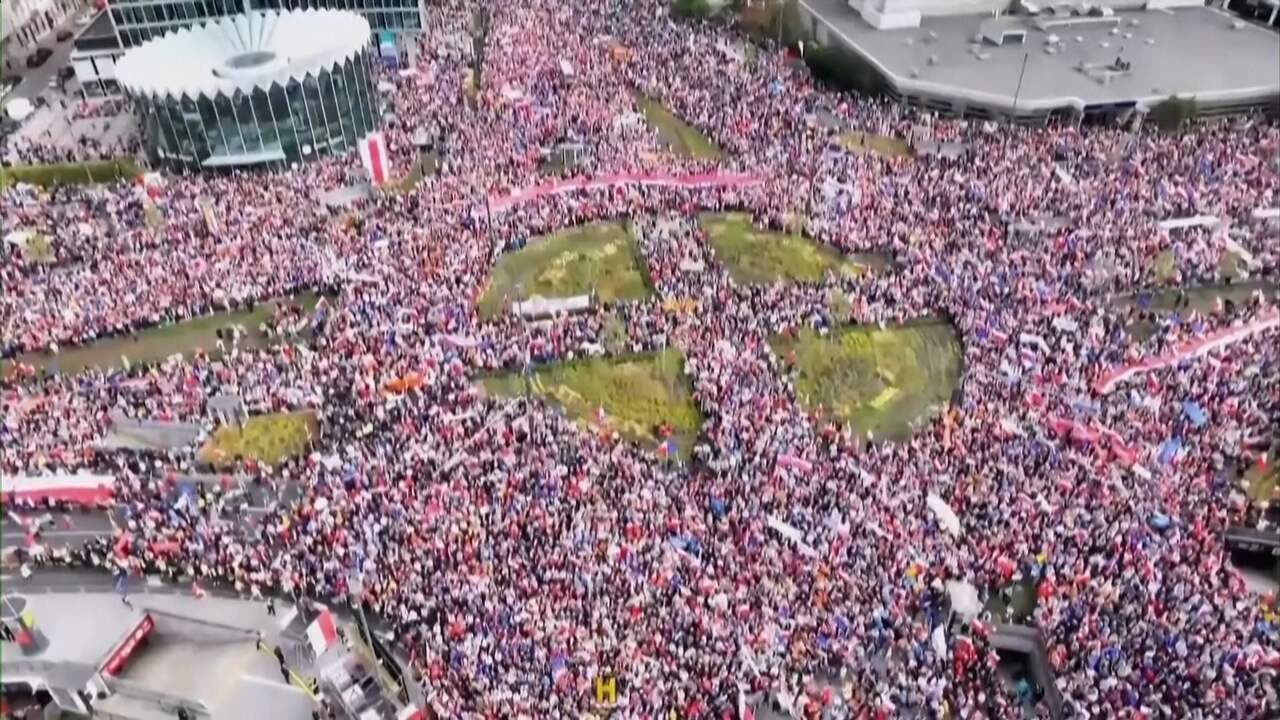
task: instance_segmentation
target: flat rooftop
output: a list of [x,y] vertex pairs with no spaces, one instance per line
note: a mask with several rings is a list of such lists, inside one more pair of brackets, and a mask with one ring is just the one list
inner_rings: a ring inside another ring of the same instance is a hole
[[[238,720],[255,717],[276,720],[309,720],[314,704],[303,691],[284,682],[274,658],[256,650],[252,641],[228,642],[213,644],[183,642],[171,639],[154,643],[134,658],[121,674],[121,678],[147,688],[179,697],[199,700],[211,711],[213,720]],[[110,698],[102,702],[103,709],[111,709]],[[120,702],[127,705],[129,698],[121,697]]]
[[[999,20],[1002,27],[1025,26],[1025,40],[999,46],[975,40],[985,22],[990,30],[991,17],[974,15],[925,18],[919,28],[877,31],[842,0],[799,0],[800,4],[826,23],[830,42],[842,41],[873,61],[901,93],[950,98],[988,107],[1011,108],[1025,55],[1026,69],[1016,107],[1022,113],[1070,106],[1079,107],[1138,102],[1151,105],[1172,95],[1194,95],[1203,103],[1235,102],[1280,93],[1280,33],[1247,23],[1234,29],[1239,17],[1204,7],[1118,12],[1111,18],[1036,18],[1007,16]],[[1102,70],[1120,56],[1132,66],[1127,73],[1113,74]],[[1058,37],[1056,54],[1045,53],[1050,34]],[[1083,64],[1092,68],[1088,74],[1077,69]]]
[[102,10],[93,20],[74,40],[73,45],[75,50],[83,52],[107,50],[118,50],[120,45],[108,11]]
[[[26,657],[14,643],[0,643],[6,675],[20,676],[37,675],[56,687],[80,688],[121,644],[145,614],[151,614],[156,623],[145,646],[133,652],[116,677],[141,688],[203,703],[212,712],[212,720],[237,720],[260,717],[275,720],[309,720],[314,704],[305,693],[283,681],[274,658],[256,649],[254,639],[257,632],[272,644],[293,617],[287,604],[281,604],[280,616],[267,615],[263,603],[211,596],[198,599],[184,589],[134,587],[130,608],[114,592],[43,592],[36,588],[26,592],[19,586],[0,595],[0,617],[9,620],[28,610],[48,643],[42,652]],[[155,708],[129,694],[112,694],[99,709],[116,709],[121,715],[148,717]]]

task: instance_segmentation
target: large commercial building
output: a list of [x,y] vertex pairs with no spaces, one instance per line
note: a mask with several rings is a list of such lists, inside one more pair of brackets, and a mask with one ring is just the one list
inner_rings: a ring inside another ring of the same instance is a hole
[[259,11],[322,10],[346,10],[358,13],[366,19],[372,31],[387,39],[403,43],[402,35],[421,31],[425,9],[424,0],[112,0],[110,7],[111,18],[122,47],[130,48],[171,31],[208,19]]
[[1052,117],[1119,119],[1142,113],[1172,96],[1194,99],[1200,113],[1236,113],[1272,107],[1280,93],[1280,33],[1203,4],[1203,0],[1018,0],[1012,13],[992,14],[1010,3],[999,0],[797,0],[809,34],[819,45],[844,47],[876,72],[889,96],[945,115],[1039,123]]
[[354,150],[360,139],[377,129],[378,101],[370,66],[368,21],[352,12],[308,10],[287,12],[257,12],[221,18],[173,32],[129,51],[116,65],[117,78],[138,117],[146,151],[153,162],[178,169],[195,170],[209,168],[286,164]]
[[85,97],[107,97],[119,95],[120,91],[115,74],[115,65],[124,54],[112,27],[109,15],[106,11],[99,13],[90,24],[83,29],[74,41],[70,61]]

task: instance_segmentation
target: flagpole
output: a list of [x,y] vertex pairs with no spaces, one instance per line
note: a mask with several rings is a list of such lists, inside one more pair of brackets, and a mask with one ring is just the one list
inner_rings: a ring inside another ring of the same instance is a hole
[[1013,100],[1013,104],[1011,116],[1011,120],[1016,119],[1017,108],[1020,92],[1025,74],[1026,68],[1029,58],[1029,52],[1024,54],[1024,58],[1022,62],[1019,76]]

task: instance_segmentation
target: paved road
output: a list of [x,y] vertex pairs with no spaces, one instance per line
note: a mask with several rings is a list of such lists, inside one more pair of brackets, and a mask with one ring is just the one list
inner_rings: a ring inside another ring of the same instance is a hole
[[[100,511],[84,513],[77,510],[70,513],[48,513],[52,520],[53,527],[46,525],[40,536],[40,542],[48,547],[57,548],[79,545],[97,536],[109,536],[113,531],[112,522],[107,513]],[[42,512],[33,513],[21,512],[8,513],[0,520],[1,546],[5,549],[16,547],[25,547],[27,543],[27,531],[24,525],[47,514]]]
[[[39,39],[36,43],[20,48],[16,42],[7,44],[6,51],[12,54],[12,72],[22,76],[23,80],[12,92],[5,96],[4,102],[21,97],[32,100],[43,92],[59,69],[67,65],[72,51],[74,36],[86,25],[77,25],[75,19],[83,10],[70,13],[63,21]],[[47,47],[53,50],[53,54],[43,65],[34,69],[27,68],[25,62],[27,57],[36,51],[37,47]],[[60,42],[56,40],[57,32],[67,29],[73,33],[73,38]],[[8,76],[10,71],[6,70],[3,75]]]
[[[86,512],[74,509],[71,513],[19,512],[9,513],[0,518],[1,548],[6,549],[26,546],[28,532],[25,524],[49,514],[52,524],[46,523],[40,535],[40,543],[51,548],[75,547],[100,536],[111,536],[116,526],[126,526],[126,516],[118,510],[111,513],[97,510]],[[303,489],[295,484],[282,485],[274,489],[267,485],[256,486],[250,482],[242,486],[247,495],[247,504],[237,517],[243,525],[256,523],[274,503],[289,503],[302,498]],[[221,485],[222,475],[179,475],[176,482],[180,485]]]

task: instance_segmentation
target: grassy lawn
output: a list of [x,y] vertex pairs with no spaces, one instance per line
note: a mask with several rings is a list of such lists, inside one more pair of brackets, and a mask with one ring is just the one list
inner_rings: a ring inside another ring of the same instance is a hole
[[144,222],[147,228],[156,229],[164,225],[165,221],[164,213],[155,203],[148,200],[144,202],[143,209]]
[[598,408],[604,408],[604,426],[654,452],[662,441],[657,427],[667,424],[677,443],[679,456],[688,458],[702,422],[701,414],[693,401],[691,384],[683,372],[684,358],[678,350],[669,349],[662,352],[616,359],[592,359],[549,365],[538,368],[527,380],[520,372],[482,378],[480,383],[488,393],[499,396],[518,397],[528,392],[554,404],[588,430],[595,425]]
[[[123,367],[123,356],[133,364],[158,362],[176,353],[189,354],[198,348],[216,354],[216,329],[242,325],[248,332],[241,340],[241,347],[264,347],[269,341],[259,330],[259,324],[271,318],[275,307],[286,300],[277,300],[259,304],[252,310],[241,310],[230,313],[216,313],[185,321],[139,331],[135,335],[111,337],[79,346],[62,348],[55,361],[59,373],[74,374],[93,367]],[[52,368],[55,364],[54,356],[44,353],[30,353],[19,357],[20,361],[38,368]],[[295,299],[309,311],[315,307],[319,297],[313,293],[303,293]]]
[[1274,496],[1277,485],[1280,484],[1280,446],[1275,446],[1268,455],[1265,473],[1256,463],[1252,465],[1244,474],[1247,496],[1251,502],[1270,501]]
[[1225,250],[1219,260],[1217,268],[1217,274],[1220,279],[1233,281],[1238,280],[1242,277],[1247,269],[1243,259],[1237,254],[1229,250]]
[[[1161,315],[1175,313],[1185,318],[1191,311],[1206,313],[1214,311],[1219,301],[1231,301],[1238,305],[1246,303],[1254,292],[1260,290],[1268,294],[1276,292],[1278,285],[1274,282],[1255,280],[1241,283],[1194,286],[1181,291],[1177,289],[1165,289],[1147,293],[1146,310]],[[1140,318],[1130,323],[1129,332],[1140,339],[1150,337],[1156,330],[1156,324],[1149,318]],[[1140,308],[1142,293],[1116,297],[1114,304],[1119,309]],[[1181,308],[1177,307],[1184,294],[1187,305]]]
[[600,301],[629,300],[647,296],[650,290],[636,257],[633,239],[620,223],[595,223],[531,240],[525,248],[504,254],[495,265],[486,291],[479,301],[478,309],[483,317],[492,317],[503,311],[508,303],[538,296],[546,298],[574,296],[595,291]]
[[1177,271],[1177,261],[1176,256],[1173,250],[1164,250],[1155,257],[1153,270],[1156,280],[1160,282],[1169,282],[1175,279]]
[[912,152],[910,145],[906,140],[892,137],[858,132],[850,132],[841,136],[840,141],[846,150],[855,153],[872,153],[892,157],[903,157],[910,156]]
[[707,232],[717,258],[724,264],[736,282],[747,284],[770,283],[780,280],[796,282],[818,282],[829,269],[848,275],[857,275],[868,270],[882,270],[888,266],[888,257],[870,252],[847,256],[832,248],[812,241],[801,236],[755,229],[748,214],[705,215],[699,220]]
[[22,249],[23,256],[26,261],[37,264],[49,264],[55,261],[56,257],[52,242],[44,233],[37,233],[30,237],[26,244]]
[[142,170],[130,159],[47,165],[18,166],[7,168],[0,168],[0,187],[20,182],[46,187],[55,185],[107,183],[122,179],[129,180],[141,174]]
[[658,134],[661,140],[676,154],[699,159],[716,160],[722,156],[722,151],[706,136],[675,115],[659,101],[651,98],[641,97],[637,100],[640,109],[649,124]]
[[[1215,270],[1218,281],[1234,281],[1242,278],[1246,269],[1244,262],[1240,256],[1229,250],[1224,250],[1219,259]],[[1157,282],[1164,284],[1173,282],[1177,279],[1178,265],[1177,257],[1173,249],[1168,249],[1158,253],[1153,262],[1153,273]]]
[[1031,617],[1038,603],[1035,581],[1028,577],[1024,577],[1010,586],[1011,593],[1008,603],[998,592],[991,595],[987,604],[987,608],[992,614],[996,622],[1023,624]]
[[424,174],[422,162],[415,162],[407,173],[403,177],[389,183],[385,187],[386,191],[397,194],[411,192],[423,178]]
[[237,458],[253,458],[274,467],[284,460],[304,454],[308,449],[312,438],[319,436],[319,424],[314,412],[297,412],[260,415],[250,417],[242,427],[226,426],[219,428],[200,450],[198,456],[201,461],[219,467],[234,464]]
[[874,327],[854,326],[838,329],[823,337],[806,328],[794,336],[776,336],[771,342],[774,352],[794,369],[795,390],[802,405],[820,411],[850,425],[863,436],[870,433],[877,439],[902,440],[909,436],[917,422],[933,413],[940,406],[948,403],[959,380],[963,350],[954,328],[945,321],[928,321],[881,330]]
[[427,153],[420,153],[404,176],[385,185],[384,191],[394,194],[402,194],[412,192],[427,175],[434,175],[439,172],[440,159],[438,153],[434,151]]

